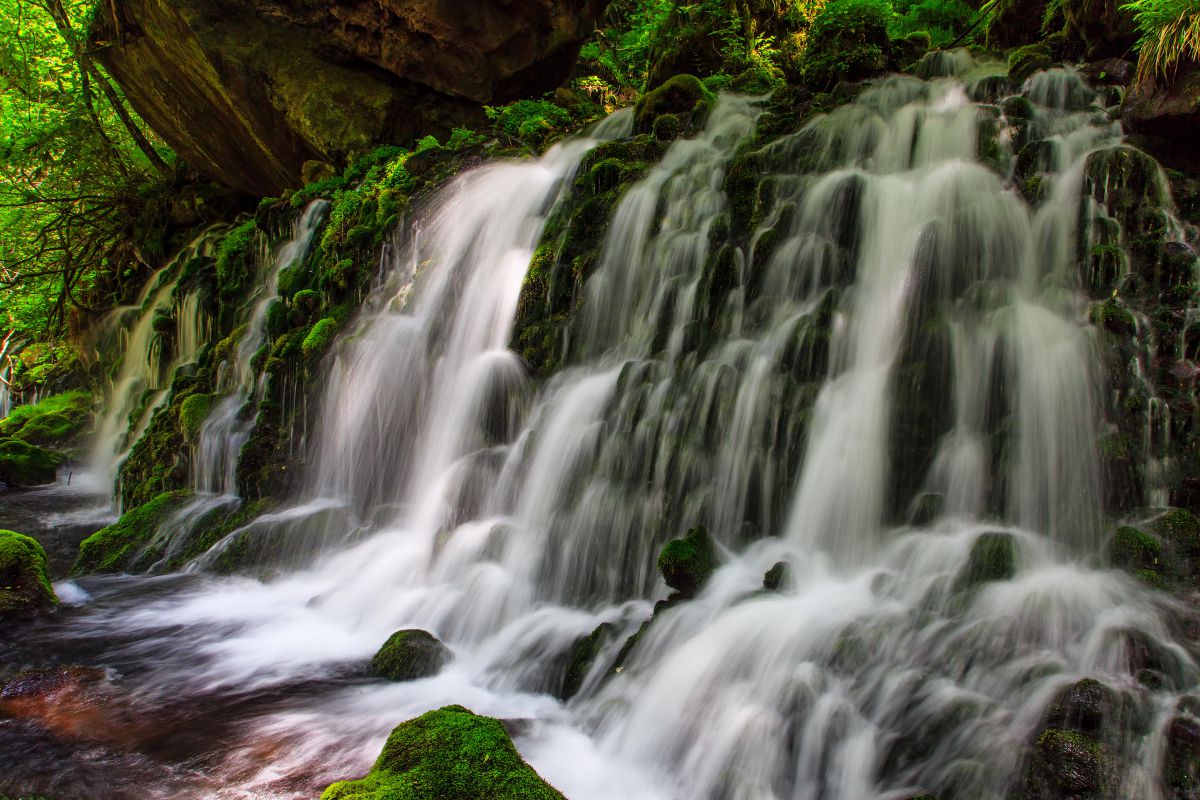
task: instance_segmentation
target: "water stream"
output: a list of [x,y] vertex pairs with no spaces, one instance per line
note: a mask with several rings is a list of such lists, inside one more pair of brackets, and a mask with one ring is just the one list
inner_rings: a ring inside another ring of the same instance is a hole
[[[487,164],[455,178],[400,234],[375,294],[329,360],[311,473],[300,497],[268,520],[273,529],[335,510],[307,566],[265,579],[204,574],[94,577],[69,584],[59,626],[27,632],[19,648],[114,668],[130,709],[155,709],[135,763],[122,761],[118,773],[137,776],[137,791],[109,784],[111,797],[309,797],[331,780],[363,774],[397,722],[450,702],[522,723],[515,740],[529,761],[572,800],[793,799],[1007,798],[1025,749],[1057,692],[1085,675],[1104,680],[1126,703],[1137,730],[1114,742],[1114,797],[1166,800],[1161,779],[1166,719],[1200,680],[1196,650],[1180,632],[1189,613],[1181,603],[1097,562],[1104,531],[1097,452],[1104,380],[1077,266],[1085,168],[1092,154],[1120,146],[1123,136],[1073,71],[1041,72],[1025,88],[1033,119],[1011,120],[981,97],[998,70],[962,54],[928,71],[936,77],[891,76],[755,154],[774,185],[770,202],[736,254],[713,232],[732,214],[724,176],[753,136],[763,101],[724,94],[697,135],[675,142],[614,209],[562,370],[535,384],[509,345],[523,277],[550,212],[566,199],[582,158],[597,142],[629,135],[628,111],[530,161]],[[223,379],[223,396],[202,429],[195,486],[203,502],[229,495],[256,388],[250,364],[275,287],[271,276]],[[616,672],[617,651],[667,593],[654,563],[662,544],[701,523],[716,537],[722,565],[697,598],[663,609]],[[427,628],[452,647],[456,658],[439,676],[401,685],[367,681],[355,672],[394,629]],[[614,626],[580,692],[566,704],[554,698],[565,653],[603,622]],[[1046,199],[1032,206],[1011,183],[1019,123],[1049,143],[1040,171]],[[1012,577],[972,587],[959,576],[983,536],[1012,541]],[[322,210],[310,206],[269,274],[307,249]],[[1146,689],[1129,643],[1135,639],[1159,653],[1157,683]],[[129,355],[116,386],[154,384]],[[786,563],[782,591],[761,592],[764,571]],[[713,263],[734,264],[732,289],[716,292]],[[139,308],[154,308],[170,283],[149,284]],[[103,429],[100,448],[120,452],[117,422]],[[261,522],[233,535],[258,536]]]

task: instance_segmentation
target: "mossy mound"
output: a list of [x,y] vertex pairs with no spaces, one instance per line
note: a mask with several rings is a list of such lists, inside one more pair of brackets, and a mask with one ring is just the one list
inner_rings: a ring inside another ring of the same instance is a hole
[[892,15],[891,4],[878,0],[832,0],[814,17],[803,58],[803,75],[811,87],[827,89],[842,81],[859,81],[878,74],[887,68],[890,50],[888,27]]
[[415,680],[436,674],[453,656],[448,647],[430,633],[417,629],[405,629],[393,633],[371,660],[368,674],[391,681],[402,681]]
[[1153,585],[1159,585],[1163,579],[1164,564],[1162,548],[1159,542],[1148,534],[1129,526],[1124,526],[1117,529],[1109,543],[1107,550],[1108,559],[1110,564],[1135,574]]
[[684,537],[669,542],[660,553],[658,560],[658,567],[668,586],[675,590],[684,598],[694,597],[718,566],[715,544],[705,527],[700,526],[689,530]]
[[74,574],[115,571],[128,568],[132,563],[141,547],[151,540],[167,516],[185,503],[191,496],[191,491],[179,490],[160,494],[147,503],[124,513],[118,521],[93,534],[81,543],[78,558],[72,570]]
[[336,319],[329,317],[320,320],[313,325],[301,343],[301,351],[306,359],[314,359],[327,350],[336,335],[339,325]]
[[198,440],[200,431],[213,406],[214,398],[211,394],[195,393],[185,398],[180,407],[179,416],[181,427],[187,440],[194,443]]
[[47,575],[46,555],[40,544],[33,538],[9,530],[0,530],[0,615],[37,610],[57,603],[57,598]]
[[1105,749],[1097,740],[1082,733],[1055,728],[1047,728],[1038,736],[1031,759],[1026,766],[1023,785],[1015,796],[1028,800],[1055,800],[1059,798],[1074,798],[1078,800],[1101,797],[1110,778],[1111,764]]
[[715,101],[715,96],[700,79],[692,75],[676,75],[643,97],[635,111],[635,130],[639,133],[649,133],[655,130],[656,122],[662,115],[670,115],[670,135],[675,136],[694,125],[699,124],[705,114]]
[[956,580],[956,589],[961,590],[970,590],[990,582],[1007,580],[1013,577],[1017,569],[1017,546],[1012,534],[1001,532],[988,532],[980,535],[973,544],[966,563]]
[[401,724],[394,729],[370,772],[360,780],[339,782],[327,787],[321,800],[565,800],[563,795],[542,779],[519,755],[499,720],[477,715],[462,706],[447,706]]
[[0,440],[0,481],[9,484],[27,486],[39,485],[53,482],[56,477],[57,467],[62,463],[62,457],[45,449],[16,438]]
[[93,396],[83,391],[73,391],[48,397],[35,404],[22,405],[12,408],[8,416],[0,421],[0,436],[7,437],[15,436],[36,444],[64,444],[82,429],[90,414]]
[[1009,52],[1007,58],[1009,78],[1014,84],[1019,85],[1036,72],[1049,68],[1054,65],[1054,60],[1048,46],[1040,42],[1016,48]]

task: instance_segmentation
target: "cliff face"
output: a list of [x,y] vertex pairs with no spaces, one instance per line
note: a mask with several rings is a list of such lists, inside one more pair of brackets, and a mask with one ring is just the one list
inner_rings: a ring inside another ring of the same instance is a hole
[[92,32],[99,56],[141,115],[184,159],[219,181],[252,195],[272,195],[301,182],[306,162],[338,162],[381,141],[403,142],[430,133],[438,134],[479,118],[481,104],[495,104],[554,89],[568,76],[580,46],[606,5],[606,0],[483,0],[467,3],[456,0],[350,0],[325,4],[314,0],[117,0],[99,13]]

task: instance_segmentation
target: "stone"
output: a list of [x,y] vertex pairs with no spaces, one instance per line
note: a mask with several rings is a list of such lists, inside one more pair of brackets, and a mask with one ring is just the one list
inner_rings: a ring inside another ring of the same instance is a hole
[[1195,133],[1200,127],[1200,65],[1181,65],[1171,81],[1167,82],[1157,77],[1144,77],[1133,84],[1126,93],[1121,110],[1123,124],[1128,132],[1135,135],[1134,141],[1166,166],[1194,174],[1200,171],[1200,150],[1195,145]]
[[450,649],[430,633],[417,629],[404,629],[392,634],[372,659],[369,668],[370,675],[392,681],[409,681],[431,676],[437,673],[453,657]]
[[552,91],[569,76],[580,47],[607,4],[605,0],[541,0],[519,4],[490,0],[468,3],[433,3],[420,0],[346,0],[313,4],[298,0],[115,0],[102,6],[91,29],[91,47],[141,116],[189,165],[239,191],[254,196],[277,195],[319,171],[313,163],[341,164],[381,141],[411,143],[424,135],[446,136],[454,127],[483,121],[482,107]]
[[35,539],[12,531],[0,530],[0,617],[16,613],[28,613],[48,608],[57,603],[57,598],[47,575],[46,553]]

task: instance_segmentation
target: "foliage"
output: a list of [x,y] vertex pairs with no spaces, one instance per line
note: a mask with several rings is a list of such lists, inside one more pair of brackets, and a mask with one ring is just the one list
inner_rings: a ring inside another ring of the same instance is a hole
[[567,110],[551,102],[544,100],[519,100],[502,107],[484,107],[485,113],[493,123],[497,135],[511,143],[518,143],[535,147],[543,144],[556,133],[562,133],[571,123],[571,116]]
[[73,318],[104,310],[111,301],[104,300],[128,281],[139,279],[149,263],[163,257],[168,246],[162,225],[148,220],[167,217],[173,172],[93,55],[85,38],[94,0],[0,0],[0,201],[0,323],[28,338],[45,338],[62,331]]
[[1182,62],[1200,62],[1200,0],[1133,0],[1121,7],[1132,13],[1139,36],[1137,47],[1139,51],[1138,76],[1140,80],[1158,77],[1171,78]]
[[921,31],[928,32],[932,47],[943,47],[957,41],[975,22],[978,12],[964,0],[897,0],[891,30],[894,38]]
[[889,38],[888,31],[893,15],[889,0],[831,0],[814,19],[809,41],[805,51],[803,71],[806,78],[818,87],[827,88],[842,80],[860,80],[883,70],[887,63]]

